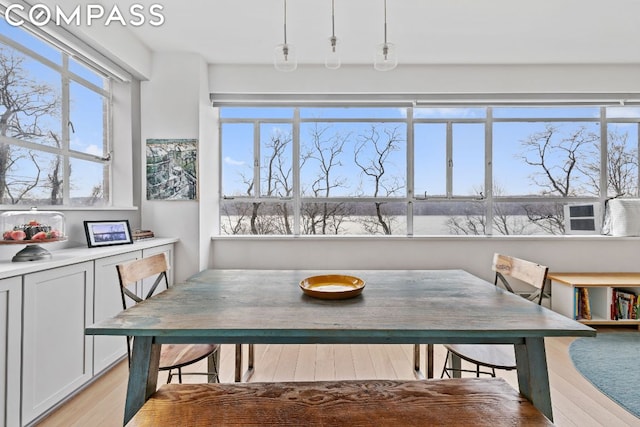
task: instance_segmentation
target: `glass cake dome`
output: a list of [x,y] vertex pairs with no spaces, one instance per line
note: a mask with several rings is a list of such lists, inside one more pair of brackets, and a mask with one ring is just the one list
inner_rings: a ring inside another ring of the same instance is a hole
[[0,214],[0,228],[3,234],[0,243],[5,244],[26,244],[27,246],[15,255],[12,260],[13,262],[39,260],[51,258],[51,253],[38,245],[41,244],[66,240],[65,227],[65,217],[61,212],[51,211],[38,211],[36,207],[26,211],[7,211]]

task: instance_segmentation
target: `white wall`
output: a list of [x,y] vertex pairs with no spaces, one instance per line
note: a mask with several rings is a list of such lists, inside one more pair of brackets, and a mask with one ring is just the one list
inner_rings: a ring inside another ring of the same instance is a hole
[[[141,83],[141,161],[145,161],[145,140],[153,138],[199,139],[201,145],[209,142],[200,140],[202,100],[208,91],[208,87],[202,87],[203,77],[202,59],[197,55],[185,53],[155,53],[150,80]],[[145,190],[146,186],[145,171],[143,166],[140,179],[142,184],[141,217],[142,227],[152,230],[161,236],[176,236],[181,239],[176,245],[174,278],[180,281],[200,270],[200,245],[201,231],[199,201],[174,201],[146,200]],[[204,182],[199,179],[200,193]],[[205,137],[210,138],[209,132]]]
[[260,65],[209,65],[209,84],[213,93],[325,93],[424,94],[538,94],[558,93],[562,94],[583,93],[640,93],[640,65],[606,64],[562,65],[558,64],[540,65],[470,65],[401,65],[389,72],[376,72],[370,65],[346,66],[336,70],[328,70],[321,66],[302,66],[294,72],[278,72],[272,66]]
[[213,250],[210,263],[212,268],[287,269],[326,269],[338,272],[348,272],[355,269],[438,269],[461,268],[491,281],[493,276],[490,270],[493,253],[498,252],[531,260],[549,267],[551,271],[638,271],[638,258],[640,254],[640,238],[618,238],[603,236],[521,237],[475,237],[458,236],[436,237],[352,237],[342,238],[330,237],[270,238],[262,236],[241,238],[219,237],[212,241]]

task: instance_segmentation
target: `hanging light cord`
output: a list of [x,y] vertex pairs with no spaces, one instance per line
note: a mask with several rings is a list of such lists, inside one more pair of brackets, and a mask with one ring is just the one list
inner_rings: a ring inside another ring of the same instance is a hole
[[387,60],[388,54],[387,33],[387,2],[388,1],[384,0],[384,36],[383,53],[385,60]]
[[336,48],[337,39],[335,35],[335,10],[334,12],[335,6],[335,0],[332,0],[332,36],[330,40],[331,42],[332,51],[335,52]]
[[288,58],[288,55],[289,51],[287,43],[287,26],[286,21],[287,23],[287,4],[286,0],[284,0],[284,26],[283,24],[284,32],[284,39],[283,50],[283,54],[285,58],[285,62]]

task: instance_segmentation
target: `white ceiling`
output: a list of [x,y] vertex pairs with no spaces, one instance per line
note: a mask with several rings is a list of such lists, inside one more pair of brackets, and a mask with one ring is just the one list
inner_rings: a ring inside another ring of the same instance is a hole
[[[388,39],[397,45],[400,64],[419,64],[626,63],[640,63],[640,0],[539,0],[533,1],[499,0],[388,0]],[[210,64],[254,64],[271,63],[274,46],[283,42],[283,0],[191,0],[179,1],[103,0],[103,4],[127,10],[128,3],[161,4],[166,22],[161,26],[128,27],[131,32],[154,51],[186,51],[200,54]],[[343,64],[366,64],[372,62],[375,46],[383,41],[383,0],[335,0],[336,14],[336,34],[341,42]],[[299,63],[323,63],[331,32],[331,0],[288,0],[288,41],[297,46]]]

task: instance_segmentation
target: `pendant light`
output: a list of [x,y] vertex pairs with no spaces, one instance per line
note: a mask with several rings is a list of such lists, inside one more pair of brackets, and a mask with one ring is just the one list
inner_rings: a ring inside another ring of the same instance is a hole
[[331,69],[338,69],[341,65],[341,61],[338,49],[337,50],[338,40],[335,35],[335,0],[331,0],[331,9],[332,35],[329,39],[330,44],[327,52],[325,58],[325,64],[326,68]]
[[287,1],[284,0],[284,43],[276,46],[274,50],[274,65],[277,70],[287,72],[294,71],[297,67],[297,62],[295,46],[287,43],[287,30],[286,26],[287,18]]
[[378,45],[375,52],[374,61],[374,68],[379,71],[388,71],[396,68],[398,61],[395,46],[394,44],[388,42],[387,37],[387,1],[384,0],[384,42]]

